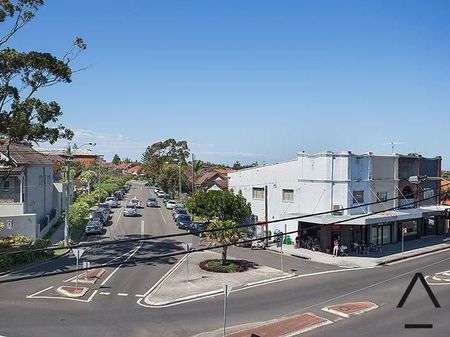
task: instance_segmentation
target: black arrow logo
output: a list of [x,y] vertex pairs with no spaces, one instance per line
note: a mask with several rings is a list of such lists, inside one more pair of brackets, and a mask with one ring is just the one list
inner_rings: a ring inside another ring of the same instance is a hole
[[422,273],[416,273],[410,283],[399,303],[396,308],[402,308],[413,288],[419,278],[421,282],[427,292],[428,295],[436,308],[441,308],[441,307],[437,299],[433,293],[430,287],[426,281]]

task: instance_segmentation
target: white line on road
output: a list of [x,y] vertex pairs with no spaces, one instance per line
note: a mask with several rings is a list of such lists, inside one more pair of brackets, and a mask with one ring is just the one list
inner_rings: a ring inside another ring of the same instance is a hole
[[140,294],[136,294],[135,297],[140,298],[146,297],[145,296]]
[[98,294],[103,295],[107,296],[110,295],[110,292],[101,292]]
[[126,293],[118,293],[117,296],[120,296],[125,297],[129,295]]
[[53,288],[53,286],[51,286],[47,288],[39,291],[31,295],[27,295],[26,298],[31,298],[37,295]]
[[122,267],[123,263],[127,262],[142,246],[142,244],[138,246],[132,251],[132,252],[124,261],[124,262],[114,269],[114,270],[101,284],[101,286],[104,286],[109,279]]
[[161,208],[159,208],[159,210],[165,224],[167,225],[167,222],[161,210]]

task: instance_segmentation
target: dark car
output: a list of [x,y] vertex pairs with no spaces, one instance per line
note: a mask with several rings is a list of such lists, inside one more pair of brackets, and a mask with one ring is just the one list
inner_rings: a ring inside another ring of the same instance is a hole
[[201,237],[202,237],[206,234],[202,233],[206,230],[206,224],[198,222],[191,222],[190,226],[189,227],[189,232],[194,235]]
[[166,204],[170,199],[171,201],[171,197],[167,194],[166,193],[163,197],[163,203]]
[[115,197],[119,200],[123,200],[124,194],[121,190],[119,190],[114,193],[114,197]]
[[106,203],[101,203],[99,204],[99,208],[103,208],[107,210],[109,213],[113,213],[111,206],[110,207],[109,203],[108,203],[104,202]]
[[180,229],[188,229],[190,225],[192,222],[191,217],[188,215],[180,215],[177,220],[176,223],[177,227]]
[[158,207],[158,202],[156,198],[148,198],[147,202],[146,203],[147,207]]
[[85,232],[87,235],[92,234],[103,234],[103,223],[101,220],[97,220],[91,219],[93,220],[89,220],[85,228]]
[[95,220],[100,221],[104,224],[108,223],[107,222],[107,217],[108,217],[104,212],[100,210],[95,210],[97,211],[92,212],[90,216],[90,220]]
[[174,221],[176,221],[179,216],[182,215],[189,215],[187,210],[184,208],[177,208],[172,214]]

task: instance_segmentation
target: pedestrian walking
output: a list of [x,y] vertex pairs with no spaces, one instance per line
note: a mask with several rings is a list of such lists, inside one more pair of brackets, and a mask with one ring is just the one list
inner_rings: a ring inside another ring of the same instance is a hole
[[338,256],[339,246],[339,241],[336,237],[333,242],[333,257],[336,256]]

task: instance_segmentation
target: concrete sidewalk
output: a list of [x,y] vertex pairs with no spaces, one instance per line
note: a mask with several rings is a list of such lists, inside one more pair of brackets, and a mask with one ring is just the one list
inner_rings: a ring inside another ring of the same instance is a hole
[[[189,254],[188,259],[185,257],[176,265],[146,294],[143,305],[154,307],[160,307],[183,303],[198,299],[223,293],[223,285],[227,284],[232,286],[234,291],[235,290],[288,278],[295,276],[295,274],[283,272],[280,270],[264,266],[256,265],[248,270],[243,272],[231,273],[217,273],[205,271],[199,267],[199,262],[210,259],[221,259],[221,254],[210,251],[206,252],[198,252]],[[189,281],[187,281],[187,276],[186,259],[189,263]]]
[[[417,256],[450,248],[450,243],[442,243],[443,236],[434,236],[405,242],[405,248],[403,254],[401,251],[401,243],[397,243],[385,246],[381,246],[381,251],[375,252],[371,252],[367,255],[352,253],[348,256],[342,256],[334,257],[330,254],[310,250],[302,248],[297,248],[293,245],[283,245],[283,252],[284,254],[309,260],[315,262],[347,268],[373,267]],[[280,252],[280,249],[273,245],[266,249],[273,251]]]

